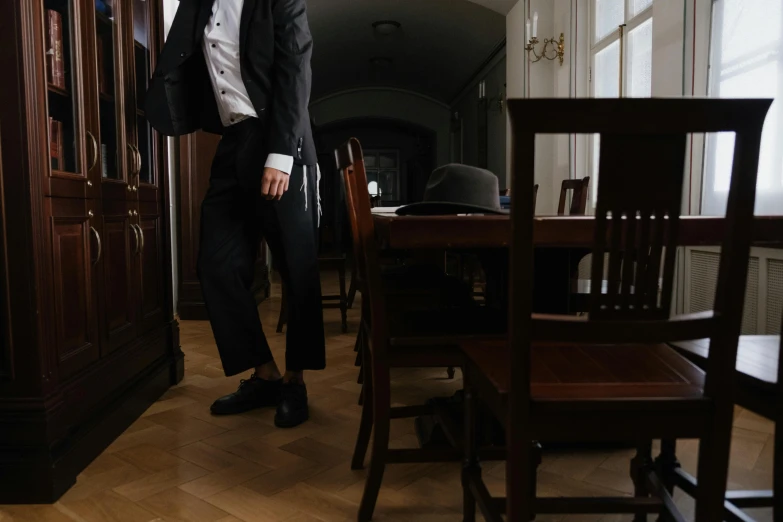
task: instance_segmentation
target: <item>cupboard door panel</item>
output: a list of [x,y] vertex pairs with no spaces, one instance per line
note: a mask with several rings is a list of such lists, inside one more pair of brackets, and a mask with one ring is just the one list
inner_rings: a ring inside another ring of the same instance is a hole
[[138,234],[132,226],[131,216],[123,208],[118,211],[114,209],[104,215],[104,262],[103,287],[105,308],[103,329],[106,347],[104,354],[109,353],[136,337],[133,272],[135,251],[139,248]]
[[138,257],[139,271],[139,311],[140,315],[139,324],[140,331],[146,331],[164,323],[164,304],[162,238],[161,219],[159,215],[140,215],[138,227],[142,238],[140,252]]
[[47,206],[50,210],[50,229],[55,335],[58,372],[61,379],[66,378],[98,359],[99,349],[93,277],[93,266],[99,261],[93,251],[93,241],[97,239],[92,220],[96,220],[90,201],[49,199]]

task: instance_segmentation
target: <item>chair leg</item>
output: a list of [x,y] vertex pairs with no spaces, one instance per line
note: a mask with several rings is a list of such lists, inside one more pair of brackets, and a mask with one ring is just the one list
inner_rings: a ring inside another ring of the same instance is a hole
[[[719,411],[715,413],[716,419],[711,429],[707,429],[705,434],[700,440],[697,471],[698,483],[694,522],[712,522],[724,519],[724,502],[727,483],[731,437],[731,423],[733,411],[725,412]],[[725,414],[728,418],[720,419]]]
[[391,406],[390,389],[390,376],[388,367],[372,362],[372,381],[373,423],[374,433],[370,465],[367,475],[364,491],[359,510],[358,522],[369,522],[372,518],[386,465],[389,446],[390,426],[390,410]]
[[[652,453],[652,441],[646,441],[637,445],[637,452],[630,464],[630,476],[634,485],[634,495],[637,497],[649,497],[650,493],[648,489],[646,475],[651,465]],[[643,512],[635,513],[634,522],[647,522],[647,515]]]
[[287,293],[286,288],[284,284],[281,284],[282,288],[281,305],[280,313],[276,330],[277,333],[282,333],[284,325],[287,323],[288,310],[287,299]]
[[532,445],[530,473],[531,473],[530,482],[530,502],[531,508],[530,521],[535,520],[537,514],[532,509],[535,504],[537,496],[537,477],[538,469],[542,462],[542,447],[539,442],[534,442]]
[[452,366],[451,366],[447,368],[447,373],[448,379],[454,379],[455,375],[455,368]]
[[[362,407],[362,412],[358,434],[351,465],[351,469],[356,470],[364,468],[364,461],[368,447],[373,425],[373,388],[371,372],[367,371],[362,384],[362,390],[360,396],[360,404]],[[367,358],[365,358],[362,365],[362,374],[367,366]],[[363,355],[367,352],[363,350]]]
[[340,308],[342,324],[342,333],[347,333],[348,329],[347,324],[347,300],[345,284],[345,263],[344,261],[338,268],[340,291]]
[[[514,494],[518,491],[525,491],[530,492],[534,490],[535,484],[531,479],[531,470],[534,466],[536,453],[532,439],[529,434],[529,428],[523,424],[520,420],[511,418],[508,422],[507,431],[507,450],[506,473],[506,490],[507,494],[505,522],[529,522],[534,516],[534,502],[530,494]],[[515,426],[515,422],[521,423]]]
[[351,269],[351,279],[348,292],[347,299],[347,306],[350,310],[352,308],[357,290],[357,274],[356,270],[355,261],[353,261]]
[[463,522],[476,522],[476,500],[470,488],[470,474],[481,475],[481,468],[478,455],[476,435],[477,427],[477,397],[466,371],[463,375],[464,399],[464,450],[465,454],[462,475],[463,499]]

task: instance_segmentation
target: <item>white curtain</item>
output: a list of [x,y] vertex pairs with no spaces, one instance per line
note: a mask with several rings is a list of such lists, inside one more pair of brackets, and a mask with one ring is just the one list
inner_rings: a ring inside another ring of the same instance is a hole
[[[776,99],[768,115],[764,129],[758,177],[756,215],[783,214],[783,101],[783,0],[714,0],[713,9],[709,88],[711,97],[734,98],[762,97]],[[716,134],[707,137],[701,214],[706,215],[724,215],[726,206],[733,156],[734,134]]]

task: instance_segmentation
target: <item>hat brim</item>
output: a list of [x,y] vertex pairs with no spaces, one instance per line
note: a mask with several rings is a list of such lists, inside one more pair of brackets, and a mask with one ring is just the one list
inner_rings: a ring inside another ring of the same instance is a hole
[[394,212],[398,215],[403,216],[422,216],[443,215],[466,214],[489,214],[500,215],[509,214],[508,209],[501,209],[449,202],[428,201],[413,203],[400,207]]

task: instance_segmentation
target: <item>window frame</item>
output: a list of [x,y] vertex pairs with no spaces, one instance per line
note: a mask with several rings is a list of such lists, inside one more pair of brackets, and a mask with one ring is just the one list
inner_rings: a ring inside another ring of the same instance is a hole
[[[721,98],[713,92],[720,84],[720,72],[718,68],[721,57],[720,51],[715,44],[721,44],[722,35],[716,35],[714,30],[723,18],[724,0],[711,0],[708,5],[701,11],[701,15],[707,15],[707,30],[702,33],[701,43],[706,50],[699,56],[693,57],[697,78],[692,80],[701,84],[700,94],[710,98],[714,97]],[[710,171],[711,140],[701,134],[697,140],[694,135],[694,147],[698,155],[697,162],[693,164],[694,180],[691,184],[692,198],[692,203],[695,208],[692,213],[699,215],[708,215],[706,207],[707,189],[714,181],[714,172]],[[757,189],[757,210],[760,200],[764,207],[768,208],[781,198],[783,194],[783,184],[766,190]],[[783,150],[777,148],[776,155],[776,163],[783,165]],[[779,118],[777,131],[779,135],[783,136],[783,118]],[[724,206],[728,196],[728,191],[721,191]],[[783,83],[777,88],[783,92]],[[719,197],[713,192],[713,197],[716,201]],[[783,67],[778,75],[783,76]],[[783,45],[783,33],[780,41]]]
[[[588,92],[591,98],[595,98],[595,84],[593,72],[595,68],[597,55],[613,44],[621,40],[619,28],[599,39],[597,37],[597,4],[599,0],[590,0],[588,12],[588,23],[590,28],[588,46],[588,55],[589,65],[587,73]],[[622,37],[623,42],[622,85],[621,97],[625,97],[630,85],[630,77],[628,73],[630,69],[630,55],[627,51],[630,33],[645,23],[653,20],[653,13],[654,1],[644,9],[630,17],[633,0],[624,0],[624,21],[625,27]],[[591,177],[591,195],[592,205],[589,205],[589,210],[594,210],[597,200],[597,194],[598,180],[595,163],[595,135],[589,135],[587,142],[587,171]]]
[[[402,170],[400,162],[400,151],[397,149],[390,149],[381,148],[377,149],[365,149],[364,154],[365,159],[369,156],[375,156],[377,162],[377,166],[366,169],[369,177],[369,172],[373,171],[379,174],[383,171],[396,171],[395,190],[395,199],[391,200],[392,201],[400,200],[401,196],[400,192],[401,188],[401,180]],[[380,165],[380,156],[383,155],[395,156],[397,165],[393,168],[382,168]],[[369,191],[369,185],[370,181],[368,181],[368,193]],[[381,195],[381,201],[383,201],[383,195]]]

